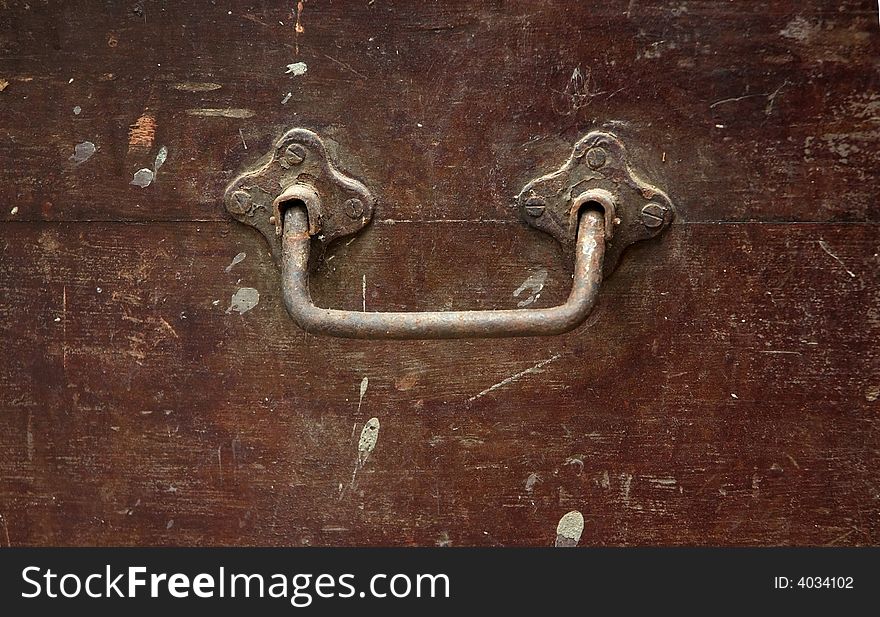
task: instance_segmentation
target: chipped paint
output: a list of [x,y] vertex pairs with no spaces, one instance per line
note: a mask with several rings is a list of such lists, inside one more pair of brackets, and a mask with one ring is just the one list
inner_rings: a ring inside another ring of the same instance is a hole
[[254,308],[259,302],[259,293],[257,289],[246,287],[241,287],[232,296],[230,305],[226,311],[227,315],[233,311],[243,314]]
[[303,75],[307,72],[308,68],[306,63],[301,61],[293,63],[287,65],[285,74],[289,74],[293,76],[299,76]]
[[133,178],[130,184],[142,188],[146,188],[152,183],[154,176],[153,170],[145,168],[143,168],[134,173]]
[[542,268],[530,275],[513,293],[513,298],[518,298],[524,292],[529,292],[527,296],[516,305],[520,308],[523,308],[532,304],[540,298],[540,294],[545,284],[548,275],[548,271]]
[[237,108],[203,108],[199,109],[189,109],[185,111],[189,116],[206,117],[215,117],[234,118],[241,119],[253,117],[255,114],[252,110]]
[[155,117],[148,113],[144,113],[138,118],[134,124],[130,126],[129,135],[129,148],[137,150],[148,150],[152,148],[155,136],[156,128],[156,122]]
[[78,105],[74,107],[73,110],[74,115],[80,115],[82,111],[82,108]]
[[573,547],[577,545],[581,538],[584,527],[584,520],[583,515],[578,511],[574,510],[565,514],[560,520],[557,526],[555,547]]
[[240,252],[234,256],[230,264],[225,268],[225,272],[229,273],[233,267],[242,262],[243,262],[246,257],[246,252]]
[[74,154],[69,158],[77,165],[82,164],[94,155],[96,151],[96,147],[95,144],[89,141],[85,141],[75,145]]
[[19,209],[18,206],[14,206],[10,211],[10,215],[14,216],[18,213]]

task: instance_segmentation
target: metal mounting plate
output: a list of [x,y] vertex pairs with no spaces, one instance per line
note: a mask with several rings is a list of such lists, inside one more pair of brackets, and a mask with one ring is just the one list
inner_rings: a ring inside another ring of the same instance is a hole
[[310,130],[295,127],[287,132],[276,142],[271,150],[251,167],[239,175],[228,185],[224,195],[225,207],[236,220],[258,229],[266,238],[276,259],[280,256],[282,213],[283,202],[304,193],[321,197],[306,201],[309,223],[309,234],[326,244],[340,237],[360,231],[371,219],[375,204],[375,198],[364,185],[340,172],[335,168],[320,137]]
[[577,142],[570,157],[558,170],[533,180],[524,187],[517,198],[517,204],[524,219],[531,225],[551,235],[559,241],[567,253],[573,251],[576,239],[578,211],[587,201],[598,201],[605,211],[607,237],[604,270],[606,278],[615,269],[624,250],[632,243],[658,236],[674,219],[674,205],[663,191],[641,179],[631,167],[623,144],[618,137],[608,132],[594,130]]

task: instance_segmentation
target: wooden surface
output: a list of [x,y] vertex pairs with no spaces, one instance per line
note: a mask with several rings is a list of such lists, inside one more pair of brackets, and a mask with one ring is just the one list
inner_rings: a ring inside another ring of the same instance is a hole
[[[294,3],[219,2],[196,9],[190,3],[0,2],[0,239],[0,545],[104,544],[413,545],[553,545],[560,517],[578,509],[586,521],[580,545],[681,544],[876,544],[880,526],[880,208],[877,200],[880,165],[880,31],[876,2],[473,2],[364,2],[305,2],[298,21]],[[681,217],[659,241],[632,248],[604,287],[588,324],[567,335],[533,339],[391,342],[352,341],[306,335],[292,324],[281,303],[278,271],[261,236],[226,217],[220,200],[226,183],[292,126],[307,126],[329,139],[341,164],[380,196],[374,226],[330,248],[313,273],[313,294],[322,305],[353,309],[514,308],[533,291],[515,293],[531,275],[547,276],[534,306],[549,306],[565,298],[571,268],[553,240],[518,223],[512,199],[525,181],[561,163],[578,137],[595,127],[610,127],[626,140],[639,166],[674,199]],[[357,449],[361,429],[373,417],[380,419],[379,439],[366,461]],[[168,157],[146,189],[129,184],[137,170],[153,167],[163,145]],[[259,290],[257,306],[239,315],[231,298],[242,287]],[[96,144],[95,154],[79,164],[70,158],[85,140]],[[295,61],[307,63],[304,75],[284,74]]]

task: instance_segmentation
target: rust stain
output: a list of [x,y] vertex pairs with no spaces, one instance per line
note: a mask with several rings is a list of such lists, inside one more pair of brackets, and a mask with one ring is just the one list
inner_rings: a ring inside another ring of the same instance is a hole
[[299,50],[298,39],[300,34],[304,33],[304,27],[302,24],[302,14],[304,7],[305,0],[301,0],[297,2],[296,11],[295,36],[295,52],[298,56]]
[[156,119],[150,114],[146,112],[138,118],[135,124],[131,125],[129,133],[129,149],[150,149],[154,142],[156,127]]

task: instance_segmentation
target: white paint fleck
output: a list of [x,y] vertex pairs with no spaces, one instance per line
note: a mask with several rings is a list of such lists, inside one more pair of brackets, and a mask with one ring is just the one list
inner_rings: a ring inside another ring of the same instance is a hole
[[537,473],[530,473],[525,482],[525,491],[531,494],[533,490],[535,485],[541,481]]
[[583,516],[579,511],[573,510],[564,515],[560,520],[557,526],[557,533],[555,547],[572,547],[577,546],[583,532],[584,526],[584,520]]
[[360,387],[359,399],[357,411],[360,412],[363,400],[368,388],[369,381],[368,377],[364,377],[361,382]]
[[74,153],[69,159],[78,165],[85,162],[95,154],[96,150],[95,144],[89,141],[85,141],[75,145]]
[[543,367],[555,361],[561,357],[561,354],[557,354],[547,359],[542,361],[531,367],[513,375],[489,387],[468,399],[469,403],[481,397],[507,385],[529,374],[540,372]]
[[818,27],[810,22],[802,16],[798,15],[786,24],[786,27],[780,30],[779,34],[787,38],[801,41],[805,41],[812,37]]
[[292,96],[292,92],[289,92],[282,98],[281,103],[282,105],[286,104],[290,99]]
[[285,74],[289,74],[295,76],[300,76],[306,73],[308,69],[306,62],[296,62],[287,65]]
[[731,398],[736,399],[738,399],[738,396],[734,393],[732,393],[730,394]]
[[230,264],[225,268],[225,272],[231,272],[232,268],[243,261],[246,257],[246,252],[240,252],[234,256]]
[[14,206],[10,211],[10,215],[14,215],[13,216],[17,214],[19,210],[18,206]]
[[145,168],[142,168],[135,173],[130,184],[142,188],[146,188],[152,183],[154,176],[153,170]]
[[73,110],[74,115],[80,115],[82,110],[80,106],[78,105],[74,107]]
[[376,445],[378,439],[380,424],[378,418],[374,417],[369,419],[363,428],[359,440],[358,445],[359,459],[362,465],[373,451]]
[[365,273],[362,277],[362,308],[363,312],[366,312],[366,277]]
[[227,315],[233,311],[243,314],[254,308],[259,303],[259,293],[257,289],[246,287],[241,287],[233,295],[231,299],[231,303],[226,311]]
[[[378,418],[374,417],[368,420],[362,429],[358,443],[358,455],[354,467],[350,484],[352,491],[356,485],[356,480],[358,471],[363,468],[374,449],[378,439],[380,424]],[[340,492],[340,500],[342,495]]]
[[529,293],[527,297],[520,301],[517,305],[520,309],[532,304],[540,297],[540,293],[544,287],[548,274],[547,270],[542,268],[530,275],[513,293],[513,297],[519,297],[524,292],[528,291]]
[[159,168],[164,164],[167,158],[168,152],[167,147],[163,145],[159,150],[155,159],[153,168],[154,174],[158,172]]

